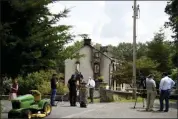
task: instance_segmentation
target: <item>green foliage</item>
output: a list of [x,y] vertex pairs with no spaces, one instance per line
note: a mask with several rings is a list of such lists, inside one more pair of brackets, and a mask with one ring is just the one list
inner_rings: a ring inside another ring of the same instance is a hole
[[43,81],[41,85],[38,85],[38,91],[41,92],[42,95],[46,94],[50,94],[51,89],[50,82],[48,81],[44,81],[44,83]]
[[118,80],[117,82],[120,84],[125,83],[131,83],[132,81],[132,63],[130,62],[123,62],[119,68],[118,66],[118,70],[113,72],[113,79]]
[[69,92],[68,87],[62,83],[60,81],[57,85],[57,93],[61,94],[65,94]]
[[156,70],[156,68],[159,64],[147,57],[144,56],[142,57],[136,61],[137,70],[141,71],[145,76],[149,75],[152,71]]
[[165,40],[165,36],[163,35],[165,35],[162,29],[161,28],[159,32],[155,34],[153,41],[147,43],[148,45],[148,49],[147,56],[153,60],[157,62],[159,62],[159,64],[156,69],[161,72],[165,72],[170,70],[171,66],[170,53],[171,55],[170,49],[170,45],[167,44],[164,40]]
[[[116,47],[112,46],[108,46],[111,48],[111,52],[112,54],[115,58],[120,60],[121,61],[127,61],[131,62],[133,59],[133,52],[132,48],[133,50],[133,45],[130,43],[121,43]],[[145,55],[147,51],[147,45],[142,43],[137,43],[137,58],[140,58],[141,56],[145,56]]]
[[12,84],[12,83],[11,79],[6,79],[5,81],[4,79],[1,89],[2,92],[0,93],[7,95],[9,94],[10,88],[10,84]]
[[154,75],[154,80],[156,81],[160,81],[162,77],[162,73],[156,70],[153,70],[149,73]]
[[166,14],[170,15],[169,16],[169,21],[165,23],[166,28],[167,27],[171,27],[173,32],[174,33],[176,34],[172,37],[177,41],[178,41],[178,1],[176,0],[170,0],[167,4],[166,8],[165,9]]
[[100,76],[97,78],[99,81],[103,81],[104,80],[104,76]]
[[70,58],[71,59],[75,59],[73,58],[78,59],[85,56],[84,54],[79,54],[78,52],[81,47],[82,49],[83,44],[83,41],[79,42],[81,41],[76,41],[73,45],[66,47],[67,48],[63,51],[66,57],[64,58],[66,59]]
[[165,22],[165,27],[171,27],[172,30],[175,35],[171,36],[174,38],[175,42],[174,41],[176,49],[175,51],[176,51],[173,56],[172,59],[172,61],[175,67],[178,67],[178,1],[176,0],[170,0],[167,4],[166,8],[165,9],[165,13],[169,15],[169,21],[167,22]]
[[123,61],[132,61],[133,57],[132,44],[130,43],[120,43],[117,47],[113,47],[112,53],[115,57],[116,58]]
[[16,76],[20,74],[26,75],[28,73],[41,70],[42,69],[48,69],[52,68],[56,70],[57,60],[62,62],[64,55],[62,51],[65,47],[62,47],[72,39],[73,35],[68,32],[73,27],[65,25],[56,25],[56,23],[60,21],[61,18],[66,18],[69,11],[68,9],[65,9],[58,14],[51,14],[47,6],[49,4],[53,2],[50,0],[44,0],[40,1],[32,0],[28,1],[14,0],[16,1],[11,0],[1,1],[2,11],[1,16],[2,16],[0,28],[2,43],[1,42],[2,53],[1,51],[2,59],[2,73],[11,76]]
[[[19,92],[20,94],[24,94],[29,93],[30,90],[39,90],[42,94],[47,93],[51,92],[50,91],[50,82],[49,84],[51,77],[52,79],[52,76],[54,73],[57,74],[55,70],[51,70],[45,71],[42,70],[38,72],[34,72],[29,74],[25,77],[18,77],[19,88]],[[62,75],[62,74],[58,74],[58,78],[63,76]]]
[[178,68],[174,69],[172,69],[171,76],[171,77],[173,80],[177,80],[178,78]]

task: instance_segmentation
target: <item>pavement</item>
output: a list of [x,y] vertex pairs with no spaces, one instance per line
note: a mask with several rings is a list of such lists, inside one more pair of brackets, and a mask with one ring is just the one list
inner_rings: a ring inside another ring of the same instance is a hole
[[[135,109],[133,109],[134,103],[132,102],[125,103],[121,102],[111,103],[99,103],[89,104],[87,108],[80,108],[78,103],[77,106],[78,107],[70,107],[69,102],[62,102],[64,103],[59,102],[57,107],[53,107],[51,115],[45,118],[177,118],[178,116],[178,114],[176,102],[171,102],[169,112],[157,112],[159,105],[158,101],[155,101],[155,105],[154,110],[156,110],[152,112],[148,112],[144,111],[143,104],[138,102]],[[7,114],[10,109],[11,109],[11,105],[9,101],[2,101],[2,103],[4,107],[4,109],[2,113],[2,118],[7,118]]]

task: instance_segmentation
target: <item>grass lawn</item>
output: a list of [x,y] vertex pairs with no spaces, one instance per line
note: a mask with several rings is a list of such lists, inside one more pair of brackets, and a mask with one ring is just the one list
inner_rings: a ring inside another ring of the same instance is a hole
[[173,100],[171,99],[168,101],[173,102],[177,102],[177,100]]
[[[119,101],[115,101],[118,102],[135,102],[135,99],[129,99],[121,98],[121,100]],[[99,103],[100,101],[100,99],[99,98],[95,98],[94,101],[94,103]],[[137,100],[137,102],[142,102],[142,98],[140,97],[138,97]],[[88,99],[88,102],[90,102],[90,99]]]
[[[121,98],[121,100],[119,101],[115,101],[118,102],[135,102],[135,99],[129,99]],[[99,98],[95,98],[94,101],[94,103],[99,103],[100,101],[100,99]],[[142,102],[143,100],[143,98],[139,97],[137,98],[137,102]],[[170,102],[177,102],[177,100],[172,100],[171,98]],[[90,102],[90,99],[88,99],[88,102]]]

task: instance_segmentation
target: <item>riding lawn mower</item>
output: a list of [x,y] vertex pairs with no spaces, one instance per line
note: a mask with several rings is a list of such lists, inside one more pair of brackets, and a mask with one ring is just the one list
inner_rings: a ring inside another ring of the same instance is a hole
[[14,119],[15,118],[21,118],[30,119],[35,117],[40,118],[46,117],[46,116],[50,115],[50,114],[52,110],[52,106],[50,104],[50,100],[48,99],[41,99],[41,93],[39,91],[35,90],[31,90],[30,93],[31,94],[25,94],[27,95],[20,96],[11,101],[12,105],[12,109],[8,112],[8,118]]

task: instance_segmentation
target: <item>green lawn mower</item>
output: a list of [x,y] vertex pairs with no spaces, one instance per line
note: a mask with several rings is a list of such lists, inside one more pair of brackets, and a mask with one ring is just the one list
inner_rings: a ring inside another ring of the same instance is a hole
[[27,95],[20,96],[11,101],[12,103],[12,108],[8,113],[8,118],[12,119],[17,118],[23,118],[27,119],[36,118],[42,118],[47,116],[50,115],[50,114],[52,110],[52,106],[50,104],[50,100],[48,99],[41,99],[41,93],[39,91],[35,90],[31,90],[30,93],[31,94],[25,94]]

